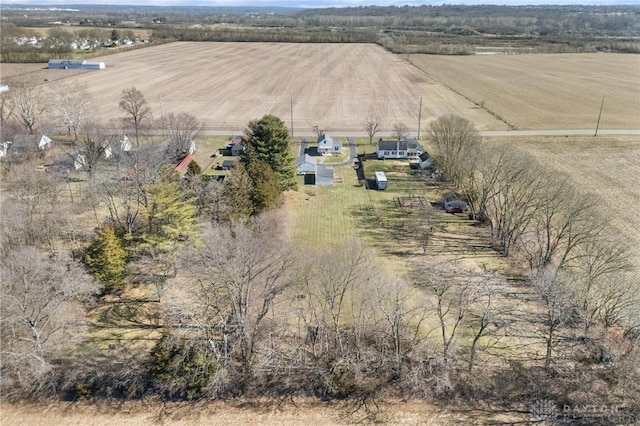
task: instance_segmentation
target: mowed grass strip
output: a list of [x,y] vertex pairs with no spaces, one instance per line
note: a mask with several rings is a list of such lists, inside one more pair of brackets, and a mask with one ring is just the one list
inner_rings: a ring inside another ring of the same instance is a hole
[[341,166],[334,169],[334,174],[341,174],[343,178],[343,183],[337,183],[332,186],[324,187],[304,185],[301,177],[299,181],[299,190],[290,199],[286,210],[290,213],[293,239],[306,245],[336,247],[342,244],[349,239],[359,235],[359,219],[351,212],[361,208],[366,208],[370,205],[367,195],[367,190],[359,186],[355,172],[351,167]]

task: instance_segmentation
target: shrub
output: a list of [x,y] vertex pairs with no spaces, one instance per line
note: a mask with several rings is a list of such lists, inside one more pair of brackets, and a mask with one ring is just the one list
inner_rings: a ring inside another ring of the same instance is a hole
[[197,343],[192,340],[174,335],[166,331],[151,352],[151,359],[149,371],[155,380],[159,391],[169,398],[174,399],[197,399],[206,395],[218,367],[217,361],[206,345]]

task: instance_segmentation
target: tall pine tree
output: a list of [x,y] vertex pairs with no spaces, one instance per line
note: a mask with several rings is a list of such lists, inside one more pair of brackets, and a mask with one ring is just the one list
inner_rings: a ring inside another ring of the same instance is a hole
[[88,268],[97,279],[104,284],[106,291],[110,292],[120,288],[126,275],[127,256],[127,252],[117,235],[113,227],[104,227],[99,232],[92,243],[87,250],[85,257],[85,262]]
[[290,151],[288,130],[284,122],[278,117],[271,115],[265,115],[262,119],[250,122],[246,131],[248,137],[246,149],[243,155],[242,160],[249,171],[252,163],[264,162],[275,172],[278,177],[279,187],[280,191],[292,190],[297,188],[295,161]]
[[146,191],[147,197],[147,204],[145,210],[147,221],[146,232],[143,233],[141,248],[162,252],[173,250],[177,242],[187,240],[197,234],[197,208],[193,199],[185,194],[182,189],[179,180],[179,176],[171,170],[167,169],[162,171],[158,181],[148,186]]

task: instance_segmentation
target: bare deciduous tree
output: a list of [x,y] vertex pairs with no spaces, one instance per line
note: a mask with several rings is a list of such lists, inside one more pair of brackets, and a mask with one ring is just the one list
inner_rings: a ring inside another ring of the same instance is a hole
[[[318,337],[317,342],[335,356],[344,358],[349,350],[345,326],[349,324],[348,309],[357,297],[362,283],[371,280],[377,273],[370,255],[363,245],[356,242],[350,242],[335,252],[309,256],[310,260],[309,272],[305,277],[305,286],[304,291],[308,305],[305,314],[305,323],[309,326],[318,328]],[[314,339],[313,349],[315,352],[316,348]],[[329,269],[325,265],[332,265]]]
[[442,343],[442,360],[445,366],[450,367],[452,363],[452,351],[459,329],[472,306],[477,296],[476,288],[468,271],[464,271],[448,263],[440,265],[424,264],[417,265],[413,273],[414,281],[419,288],[423,289],[432,300],[431,304],[437,317]]
[[367,119],[364,126],[365,130],[366,131],[369,138],[369,144],[372,144],[373,140],[373,139],[380,129],[380,122],[381,121],[376,118],[367,118]]
[[188,113],[181,113],[177,114],[169,113],[162,118],[162,128],[165,135],[169,140],[168,155],[177,162],[190,152],[191,146],[201,127],[199,122],[196,117]]
[[[398,281],[385,283],[376,287],[376,295],[374,304],[372,308],[379,320],[376,334],[381,333],[386,343],[380,345],[381,357],[391,362],[391,379],[396,380],[401,378],[402,372],[403,359],[412,351],[416,349],[428,336],[429,332],[423,329],[423,325],[428,318],[429,310],[426,304],[415,294],[415,290],[405,283]],[[387,347],[391,347],[392,351],[382,351]]]
[[143,94],[143,93],[134,87],[132,87],[122,91],[119,106],[121,110],[125,113],[124,123],[134,129],[136,140],[136,146],[140,147],[139,139],[140,133],[151,118],[151,111]]
[[565,276],[559,271],[549,267],[548,269],[536,272],[530,282],[532,286],[538,293],[541,297],[544,304],[544,326],[545,330],[544,335],[546,350],[544,363],[546,368],[550,367],[552,355],[556,342],[556,334],[560,328],[566,325],[574,312],[575,306],[575,299],[572,291],[565,281]]
[[280,229],[281,217],[273,212],[254,217],[248,224],[215,224],[204,232],[202,249],[189,256],[187,267],[197,283],[196,300],[183,306],[177,301],[171,302],[181,308],[172,312],[182,312],[181,316],[197,326],[214,347],[223,341],[220,357],[228,356],[240,362],[244,385],[249,384],[253,371],[253,358],[265,336],[262,328],[263,322],[283,291],[292,286],[295,282],[290,270],[295,258],[293,251],[284,245]]
[[65,205],[63,201],[67,189],[65,180],[61,176],[45,173],[36,173],[27,165],[8,176],[8,182],[10,189],[6,201],[3,205],[3,225],[2,240],[11,246],[34,245],[42,248],[46,247],[53,255],[57,250],[60,245],[63,230],[70,218],[63,211]]
[[[3,128],[8,125],[9,121],[13,115],[15,106],[8,91],[4,91],[0,93],[0,126]],[[1,142],[3,142],[10,139],[3,137]]]
[[80,84],[76,82],[73,87],[67,86],[61,86],[54,91],[54,101],[52,105],[52,112],[55,120],[64,128],[74,135],[74,141],[78,141],[78,132],[87,119],[91,116],[92,112],[91,103],[86,86]]
[[313,127],[313,131],[316,133],[317,137],[318,138],[319,138],[325,134],[325,130],[323,129],[318,125],[314,125]]
[[437,154],[436,158],[438,166],[447,178],[451,179],[457,186],[465,174],[472,174],[475,169],[475,162],[481,141],[481,137],[471,122],[457,115],[445,115],[432,122],[428,130],[428,135],[432,143],[436,146]]
[[605,223],[598,217],[595,209],[598,204],[598,200],[595,196],[578,192],[570,183],[568,177],[559,176],[555,173],[543,173],[546,179],[543,186],[535,199],[537,210],[519,241],[518,248],[528,263],[531,271],[543,270],[549,267],[562,268],[567,262],[571,261],[577,247],[595,238],[603,232]]
[[490,197],[487,203],[487,211],[492,227],[491,231],[494,244],[500,249],[505,256],[509,255],[512,247],[517,243],[537,213],[539,206],[539,197],[547,182],[543,169],[536,168],[536,162],[530,155],[514,149],[505,148],[494,158],[496,165],[492,168],[494,175],[490,179],[493,184]]
[[406,124],[402,123],[396,123],[393,125],[393,129],[392,133],[396,140],[400,141],[404,139],[408,136],[409,130],[408,126]]
[[18,121],[33,135],[42,116],[48,107],[47,96],[43,88],[24,78],[16,81],[12,87],[11,93],[12,101],[14,108],[14,113]]
[[3,371],[22,386],[28,386],[47,370],[52,357],[60,354],[62,350],[69,347],[74,335],[71,331],[76,330],[83,316],[82,309],[77,309],[98,291],[98,285],[76,264],[48,258],[39,253],[35,247],[24,247],[12,251],[0,260],[0,273],[2,277],[0,281],[2,313],[0,323],[0,327],[3,345],[0,353],[2,357]]

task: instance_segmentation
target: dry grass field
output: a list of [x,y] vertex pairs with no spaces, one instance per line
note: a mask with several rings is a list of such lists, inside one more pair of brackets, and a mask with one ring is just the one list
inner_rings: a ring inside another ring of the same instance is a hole
[[599,137],[535,137],[513,140],[513,143],[531,153],[543,164],[547,165],[571,176],[576,186],[586,192],[594,194],[602,200],[601,210],[604,215],[631,247],[635,265],[640,265],[640,221],[637,216],[640,204],[640,137]]
[[605,129],[640,129],[640,55],[622,54],[531,54],[527,55],[476,56],[457,57],[453,56],[411,55],[410,61],[425,72],[430,77],[473,102],[489,110],[516,129],[576,129],[595,128],[603,96],[605,99],[600,128]]

